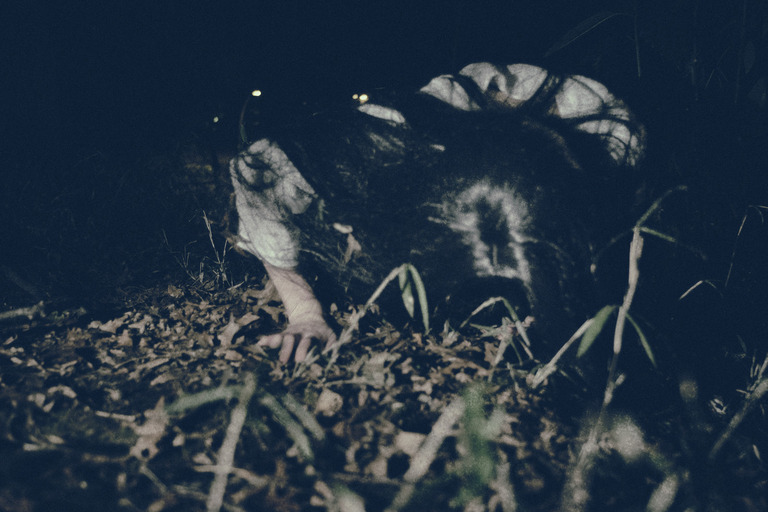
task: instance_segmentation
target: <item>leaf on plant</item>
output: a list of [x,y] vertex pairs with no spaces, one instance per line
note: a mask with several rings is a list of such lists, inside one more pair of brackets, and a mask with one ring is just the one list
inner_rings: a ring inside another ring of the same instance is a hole
[[678,241],[675,237],[666,234],[657,230],[643,226],[639,229],[645,233],[651,235],[660,239],[668,242],[674,244],[678,243]]
[[411,284],[412,283],[408,275],[408,267],[404,265],[398,275],[398,279],[400,287],[403,303],[410,317],[413,318],[414,315],[415,301]]
[[186,395],[181,397],[176,400],[165,409],[168,414],[178,414],[192,409],[196,409],[212,402],[223,400],[229,400],[238,396],[241,390],[241,386],[222,386],[190,395]]
[[656,367],[656,363],[654,355],[651,347],[646,336],[644,334],[638,323],[627,313],[626,316],[632,326],[635,330],[639,338],[641,344],[647,356],[654,367]]
[[605,324],[609,318],[618,307],[614,305],[609,305],[603,307],[594,317],[592,322],[588,329],[585,332],[580,343],[577,353],[577,357],[580,357],[588,351],[597,337],[602,331]]
[[409,265],[409,269],[410,275],[415,285],[419,301],[425,333],[429,333],[429,316],[426,289],[418,271],[413,265]]
[[404,264],[400,269],[398,276],[402,299],[405,307],[410,317],[414,319],[416,297],[414,297],[414,287],[419,303],[420,311],[425,332],[429,332],[429,320],[428,305],[426,291],[424,284],[418,272],[414,266],[410,264]]
[[302,403],[297,400],[291,395],[285,395],[283,398],[283,404],[285,408],[295,416],[309,433],[317,440],[323,440],[325,437],[325,432],[322,427],[317,421],[314,415],[310,413]]

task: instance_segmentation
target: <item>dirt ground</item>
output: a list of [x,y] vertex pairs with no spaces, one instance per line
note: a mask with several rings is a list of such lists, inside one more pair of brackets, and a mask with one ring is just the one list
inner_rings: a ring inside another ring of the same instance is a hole
[[[342,511],[472,510],[535,511],[566,510],[768,510],[768,473],[760,451],[767,424],[763,408],[753,407],[748,421],[729,432],[728,425],[746,403],[754,405],[765,392],[765,376],[753,377],[754,387],[719,415],[695,396],[693,383],[651,414],[610,406],[597,417],[604,390],[586,387],[570,366],[563,365],[546,379],[538,379],[544,365],[525,356],[518,326],[508,319],[493,327],[424,332],[407,326],[396,330],[372,308],[354,332],[350,322],[363,305],[335,305],[336,322],[353,336],[336,352],[316,353],[303,364],[280,365],[275,354],[254,345],[260,335],[278,329],[285,321],[279,301],[255,262],[224,251],[224,244],[213,236],[198,267],[168,251],[185,271],[167,275],[152,287],[124,287],[105,311],[93,312],[78,306],[54,310],[46,303],[6,313],[0,326],[0,510],[8,512],[45,511],[337,510]],[[635,376],[621,386],[643,389],[645,377]],[[713,454],[714,443],[726,432],[726,442]]]

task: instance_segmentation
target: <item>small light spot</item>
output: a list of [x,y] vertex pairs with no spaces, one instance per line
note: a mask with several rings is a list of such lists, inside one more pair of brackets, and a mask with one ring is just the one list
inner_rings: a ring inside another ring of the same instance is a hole
[[214,116],[212,120],[213,123],[218,123],[220,120],[219,116]]
[[256,89],[252,91],[251,94],[254,97],[259,97],[262,95],[262,91],[257,89]]

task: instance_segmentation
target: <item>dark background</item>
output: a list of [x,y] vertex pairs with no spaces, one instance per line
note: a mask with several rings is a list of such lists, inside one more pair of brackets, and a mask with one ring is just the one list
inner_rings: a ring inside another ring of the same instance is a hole
[[[437,74],[453,72],[473,61],[527,62],[596,78],[630,103],[648,125],[655,159],[648,176],[664,176],[664,184],[691,183],[714,203],[706,231],[733,233],[748,204],[764,204],[766,36],[766,1],[723,2],[718,0],[650,1],[376,1],[110,1],[55,2],[32,0],[3,2],[0,8],[0,67],[3,76],[0,187],[0,255],[3,308],[50,296],[102,298],[115,288],[144,281],[161,272],[170,248],[180,247],[201,235],[201,209],[216,208],[215,201],[186,191],[178,156],[184,140],[204,140],[213,114],[234,120],[249,91],[258,86],[273,105],[346,100],[351,93],[378,87],[418,87]],[[216,143],[236,148],[237,138],[233,122]],[[723,238],[720,252],[726,252],[734,240]]]
[[[475,60],[540,62],[547,49],[586,15],[620,7],[614,2],[592,4],[567,2],[504,1],[475,3],[452,1],[393,2],[305,1],[163,2],[30,2],[5,15],[3,69],[8,71],[12,112],[7,126],[29,147],[30,138],[77,149],[72,145],[139,137],[141,133],[164,131],[205,119],[212,111],[233,98],[240,101],[253,86],[284,97],[292,95],[341,95],[358,88],[399,85],[420,85],[436,74],[455,71]],[[610,48],[624,69],[611,69],[615,81],[635,67],[630,18],[618,16],[585,43],[609,41],[624,48]],[[582,62],[568,62],[567,68],[594,71]],[[618,30],[626,37],[614,37]]]

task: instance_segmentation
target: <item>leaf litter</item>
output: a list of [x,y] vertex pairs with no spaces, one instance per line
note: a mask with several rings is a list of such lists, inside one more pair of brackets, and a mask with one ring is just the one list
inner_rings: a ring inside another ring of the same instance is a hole
[[[590,415],[596,403],[572,376],[547,367],[546,375],[535,372],[543,366],[524,357],[520,332],[530,320],[504,319],[499,326],[425,332],[386,323],[372,303],[362,323],[362,304],[330,308],[340,329],[347,328],[351,339],[334,355],[313,350],[305,363],[281,366],[275,354],[255,345],[259,337],[282,328],[286,317],[268,280],[248,278],[236,286],[202,289],[197,281],[176,282],[147,289],[122,309],[98,319],[76,314],[27,317],[2,329],[0,354],[0,510],[12,512],[33,510],[200,511],[234,510],[425,511],[438,510],[549,511],[584,502],[573,497],[588,491],[587,510],[614,509],[680,510],[696,501],[686,490],[698,485],[678,462],[684,452],[669,439],[646,433],[626,417],[610,417],[582,469],[576,462],[589,435]],[[765,503],[766,473],[759,466],[730,462],[745,483],[732,487],[736,498],[760,510]]]

